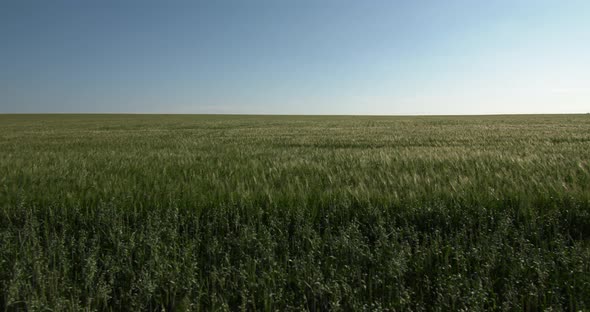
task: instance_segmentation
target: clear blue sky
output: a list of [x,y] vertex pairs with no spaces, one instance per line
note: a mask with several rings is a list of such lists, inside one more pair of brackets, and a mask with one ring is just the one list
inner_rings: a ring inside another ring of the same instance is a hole
[[248,113],[283,114],[471,114],[504,113],[563,113],[590,112],[590,1],[586,0],[406,1],[255,0],[227,1],[58,1],[2,0],[0,4],[0,112]]

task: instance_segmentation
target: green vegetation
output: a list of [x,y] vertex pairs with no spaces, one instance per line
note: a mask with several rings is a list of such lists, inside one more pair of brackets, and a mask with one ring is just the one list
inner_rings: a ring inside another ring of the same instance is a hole
[[0,115],[0,310],[62,311],[77,310],[320,310],[471,311],[484,310],[590,310],[590,119],[589,115],[456,117],[342,117],[119,115]]

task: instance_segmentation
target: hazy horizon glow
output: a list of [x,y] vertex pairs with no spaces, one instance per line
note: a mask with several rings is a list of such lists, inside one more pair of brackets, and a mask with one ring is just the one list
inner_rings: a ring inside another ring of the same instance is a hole
[[99,1],[93,2],[8,0],[0,3],[0,113],[119,113],[340,114],[399,115],[424,114],[587,113],[590,109],[590,1],[513,0],[483,1],[306,1],[125,1]]

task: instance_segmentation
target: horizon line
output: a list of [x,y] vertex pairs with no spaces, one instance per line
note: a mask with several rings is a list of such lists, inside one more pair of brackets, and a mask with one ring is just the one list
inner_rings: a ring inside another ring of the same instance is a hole
[[255,113],[169,113],[129,112],[7,112],[9,113],[0,112],[0,115],[178,115],[219,116],[291,116],[295,117],[299,116],[304,117],[324,116],[329,117],[331,116],[336,117],[459,117],[482,116],[539,116],[562,115],[590,115],[590,112],[552,113],[491,113],[469,114],[293,114]]

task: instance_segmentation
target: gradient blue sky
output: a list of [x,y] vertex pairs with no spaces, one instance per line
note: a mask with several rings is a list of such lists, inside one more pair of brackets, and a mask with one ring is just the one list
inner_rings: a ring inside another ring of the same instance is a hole
[[232,1],[57,1],[2,0],[0,4],[0,112],[112,112],[157,113],[344,114],[478,114],[501,113],[571,113],[590,112],[590,0],[409,1],[252,0]]

